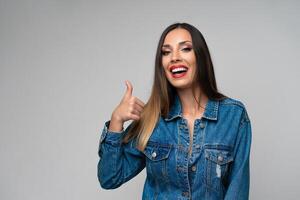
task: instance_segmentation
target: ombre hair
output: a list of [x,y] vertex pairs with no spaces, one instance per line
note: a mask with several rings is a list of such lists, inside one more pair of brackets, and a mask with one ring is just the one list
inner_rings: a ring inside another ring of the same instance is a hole
[[[134,121],[130,125],[128,132],[123,139],[123,143],[127,143],[132,139],[136,139],[137,143],[137,148],[142,151],[144,150],[151,135],[161,116],[166,118],[172,105],[176,94],[176,88],[172,86],[166,78],[164,69],[162,63],[162,45],[167,34],[175,28],[182,28],[186,30],[190,33],[195,54],[197,66],[196,73],[194,77],[195,82],[194,83],[199,85],[202,93],[204,93],[209,99],[218,100],[225,98],[226,96],[218,92],[214,71],[210,54],[205,40],[201,32],[193,26],[187,23],[174,23],[165,29],[160,37],[156,53],[155,64],[154,79],[151,94],[148,101],[145,105],[141,115],[140,120]],[[197,101],[199,105],[200,107],[200,102]]]

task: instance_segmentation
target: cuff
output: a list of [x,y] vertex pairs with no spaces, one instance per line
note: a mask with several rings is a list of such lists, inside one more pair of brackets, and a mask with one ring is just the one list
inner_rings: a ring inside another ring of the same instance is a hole
[[111,143],[120,143],[121,140],[123,136],[124,132],[124,130],[118,132],[110,131],[108,129],[110,123],[110,119],[109,121],[105,122],[104,129],[103,127],[102,133],[100,139],[100,144],[105,141]]

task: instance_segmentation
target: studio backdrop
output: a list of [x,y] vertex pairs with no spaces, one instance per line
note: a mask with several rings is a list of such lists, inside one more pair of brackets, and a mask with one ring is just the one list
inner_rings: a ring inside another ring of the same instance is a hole
[[101,132],[105,121],[110,119],[112,111],[120,101],[126,89],[124,80],[130,80],[133,86],[133,94],[146,102],[150,94],[153,79],[155,55],[159,37],[164,29],[169,25],[176,22],[187,22],[198,28],[203,34],[207,42],[213,61],[218,86],[221,92],[244,103],[250,117],[252,128],[250,200],[298,200],[300,195],[299,184],[300,170],[299,122],[299,71],[300,2],[291,0],[283,1],[260,0],[252,1],[181,1],[177,0],[159,1],[134,0],[130,1],[52,0],[0,0],[0,169],[0,199],[5,200],[78,200],[121,199],[126,200],[141,199],[145,175],[145,170],[129,182],[114,190],[105,190],[101,188],[97,178],[98,146]]

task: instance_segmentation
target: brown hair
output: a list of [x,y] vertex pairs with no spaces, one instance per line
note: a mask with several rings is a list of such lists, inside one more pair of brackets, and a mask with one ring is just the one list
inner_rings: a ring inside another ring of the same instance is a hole
[[123,142],[128,143],[132,138],[137,138],[137,148],[142,151],[144,150],[151,135],[160,117],[166,117],[174,100],[176,94],[176,90],[167,80],[162,64],[162,45],[167,34],[172,30],[176,28],[182,28],[188,31],[191,36],[197,64],[197,68],[195,76],[196,84],[199,84],[202,92],[210,99],[216,100],[225,98],[226,96],[218,92],[212,61],[205,39],[199,30],[193,26],[187,23],[174,23],[165,29],[160,37],[156,53],[154,79],[150,97],[141,114],[140,120],[134,121],[130,126],[128,132],[123,139]]

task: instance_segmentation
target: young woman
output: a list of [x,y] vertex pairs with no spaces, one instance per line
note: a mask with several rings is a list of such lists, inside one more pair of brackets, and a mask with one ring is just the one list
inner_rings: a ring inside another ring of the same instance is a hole
[[[150,98],[146,104],[132,95],[132,85],[126,80],[127,90],[119,105],[114,110],[109,121],[105,123],[100,140],[99,150],[98,177],[101,187],[108,189],[116,188],[131,179],[146,167],[147,176],[144,187],[142,199],[164,199],[171,200],[175,199],[236,200],[243,200],[248,199],[250,178],[249,161],[251,141],[251,124],[245,106],[241,101],[228,97],[218,92],[211,58],[204,37],[194,26],[186,23],[175,23],[166,28],[162,34],[157,49],[155,67],[154,81]],[[123,131],[123,123],[128,120],[133,120],[127,128]]]

